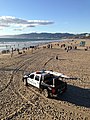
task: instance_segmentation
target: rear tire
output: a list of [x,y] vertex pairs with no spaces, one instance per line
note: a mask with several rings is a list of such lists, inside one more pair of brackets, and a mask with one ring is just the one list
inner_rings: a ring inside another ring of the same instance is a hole
[[50,99],[51,97],[52,99],[53,95],[50,91],[49,96]]

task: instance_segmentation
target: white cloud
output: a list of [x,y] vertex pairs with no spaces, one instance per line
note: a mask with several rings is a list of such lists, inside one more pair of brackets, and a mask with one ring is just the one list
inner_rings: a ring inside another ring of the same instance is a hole
[[51,21],[41,20],[25,20],[23,19],[10,16],[0,16],[0,29],[9,27],[12,28],[14,29],[12,30],[22,30],[28,27],[34,27],[40,25],[47,25],[55,23]]
[[22,31],[24,29],[22,28],[16,28],[12,30],[16,31]]

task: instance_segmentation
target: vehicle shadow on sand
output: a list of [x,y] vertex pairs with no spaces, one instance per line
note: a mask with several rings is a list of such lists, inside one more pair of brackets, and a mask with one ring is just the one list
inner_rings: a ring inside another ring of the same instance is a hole
[[69,102],[78,106],[80,106],[90,108],[90,89],[86,89],[71,85],[68,85],[67,88],[67,90],[64,94],[60,95],[55,99],[64,101]]

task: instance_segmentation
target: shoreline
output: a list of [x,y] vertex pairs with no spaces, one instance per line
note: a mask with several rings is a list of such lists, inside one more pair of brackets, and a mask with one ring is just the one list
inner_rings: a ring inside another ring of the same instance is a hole
[[[8,41],[10,40],[6,41],[4,41],[2,42],[1,40],[0,45],[0,51],[4,50],[8,50],[6,49],[11,50],[11,48],[16,49],[22,49],[23,47],[27,47],[27,48],[31,46],[36,46],[45,44],[57,41],[61,41],[59,40],[51,40],[47,39],[47,40],[42,39],[44,40],[40,39],[33,40],[21,39],[17,39],[17,41]],[[12,38],[12,40],[13,40],[13,39]],[[26,40],[26,41],[25,42],[25,40]]]
[[[11,47],[11,50],[6,49],[8,50],[4,50],[0,51],[0,56],[3,55],[11,55],[11,56],[15,54],[22,54],[30,51],[31,52],[35,50],[33,49],[37,50],[36,49],[44,48],[48,48],[48,44],[50,49],[50,45],[52,48],[59,48],[66,49],[64,48],[66,47],[67,48],[69,46],[71,46],[73,49],[76,45],[77,49],[84,50],[88,48],[89,51],[90,49],[90,39],[63,39],[55,41],[51,41],[47,42],[49,41],[35,45],[32,45],[28,47],[25,46],[27,45],[23,46],[22,45],[22,49],[19,44],[17,48],[13,48],[13,50]],[[80,42],[83,41],[87,42],[85,44],[85,46],[80,46]],[[65,46],[65,47],[63,47],[60,46],[64,44],[65,44]]]

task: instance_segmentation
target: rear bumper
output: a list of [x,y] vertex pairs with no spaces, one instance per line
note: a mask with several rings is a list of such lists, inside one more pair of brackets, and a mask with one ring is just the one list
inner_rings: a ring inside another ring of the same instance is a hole
[[53,96],[57,96],[64,93],[65,91],[66,93],[67,87],[66,85],[65,87],[61,89],[57,89],[56,93],[54,94],[53,95]]

